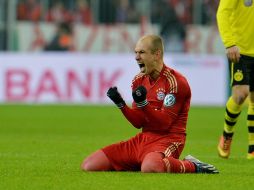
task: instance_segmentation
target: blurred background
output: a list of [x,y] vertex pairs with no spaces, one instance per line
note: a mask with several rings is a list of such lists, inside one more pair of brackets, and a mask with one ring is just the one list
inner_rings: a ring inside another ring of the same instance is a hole
[[135,64],[133,49],[137,40],[144,34],[158,34],[163,38],[165,45],[165,63],[175,68],[187,76],[193,90],[193,104],[223,105],[227,95],[227,78],[226,59],[224,53],[224,48],[219,35],[216,22],[216,11],[220,0],[0,0],[0,65],[1,69],[0,76],[1,87],[0,92],[0,102],[6,103],[11,102],[44,103],[44,102],[59,103],[110,103],[105,96],[106,89],[112,85],[122,86],[122,90],[126,97],[127,101],[131,101],[130,88],[131,79],[139,71]]
[[[221,46],[218,44],[209,44],[214,47],[201,48],[202,44],[197,43],[209,43],[200,41],[204,35],[208,35],[205,40],[208,41],[210,36],[212,42],[216,40],[217,34],[215,16],[219,0],[0,0],[0,50],[5,51],[33,51],[45,49],[45,47],[49,42],[53,35],[52,27],[57,27],[62,28],[67,36],[73,38],[73,45],[67,50],[87,52],[121,51],[128,52],[133,50],[129,48],[122,48],[114,49],[110,47],[103,49],[99,47],[93,47],[92,43],[88,48],[88,41],[89,33],[94,32],[98,30],[123,32],[120,30],[126,30],[124,34],[127,39],[138,29],[140,35],[152,31],[161,35],[166,41],[171,40],[171,46],[169,43],[166,50],[174,52],[217,53],[222,49],[215,49],[216,45]],[[101,40],[99,44],[94,46],[103,46]],[[63,43],[68,43],[66,38]],[[99,37],[99,34],[94,36]],[[80,35],[82,39],[80,42]]]

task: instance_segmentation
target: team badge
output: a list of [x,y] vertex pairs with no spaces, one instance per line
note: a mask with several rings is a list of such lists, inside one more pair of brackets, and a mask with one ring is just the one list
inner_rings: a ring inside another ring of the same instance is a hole
[[157,99],[161,101],[165,98],[165,90],[162,88],[160,88],[156,90],[157,94]]
[[234,75],[234,80],[239,82],[240,81],[244,80],[243,79],[243,74],[241,70],[237,70],[237,71]]
[[248,7],[252,6],[253,2],[253,0],[244,0],[244,4],[247,8]]
[[158,92],[157,93],[157,99],[159,100],[163,100],[165,96],[164,92],[160,91]]
[[172,94],[167,94],[165,98],[163,103],[165,107],[169,107],[173,106],[176,102],[176,99],[174,95]]

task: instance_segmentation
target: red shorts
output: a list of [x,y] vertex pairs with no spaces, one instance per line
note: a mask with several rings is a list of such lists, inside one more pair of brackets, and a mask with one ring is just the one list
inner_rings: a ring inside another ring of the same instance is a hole
[[102,148],[102,150],[106,155],[110,161],[113,167],[117,171],[140,171],[142,162],[144,158],[148,153],[153,152],[159,152],[163,153],[167,157],[173,157],[178,159],[184,147],[185,143],[185,134],[169,134],[165,135],[157,134],[149,132],[143,132],[145,133],[140,133],[126,141],[119,142]]

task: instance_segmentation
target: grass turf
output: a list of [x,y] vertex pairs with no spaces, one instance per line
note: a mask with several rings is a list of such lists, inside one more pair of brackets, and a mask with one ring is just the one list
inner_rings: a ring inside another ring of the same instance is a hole
[[10,189],[25,190],[34,189],[38,190],[53,189],[95,189],[112,190],[119,189],[124,190],[143,189],[150,190],[161,189],[182,190],[207,189],[211,190],[226,189],[253,189],[254,165],[254,161],[250,161],[246,160],[247,143],[246,110],[244,110],[236,127],[236,131],[232,147],[232,153],[230,159],[226,160],[218,158],[216,148],[219,137],[222,131],[224,108],[216,107],[192,107],[189,116],[187,132],[187,142],[181,158],[188,154],[192,154],[201,160],[214,164],[219,170],[220,174],[216,175],[196,174],[144,174],[137,172],[82,172],[79,167],[83,159],[92,152],[104,146],[118,141],[127,139],[138,132],[124,119],[119,111],[115,107],[107,106],[60,106],[50,105],[46,106],[0,105],[0,189]]

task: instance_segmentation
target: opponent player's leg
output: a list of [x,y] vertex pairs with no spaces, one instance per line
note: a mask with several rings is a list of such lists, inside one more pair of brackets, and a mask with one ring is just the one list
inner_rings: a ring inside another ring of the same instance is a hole
[[85,171],[108,171],[113,170],[113,168],[109,160],[105,154],[102,150],[99,150],[93,153],[84,160],[81,165],[81,169]]
[[249,91],[248,81],[246,77],[246,69],[244,64],[242,62],[244,61],[241,57],[240,62],[242,63],[229,63],[230,65],[230,73],[232,89],[232,95],[228,100],[226,105],[226,109],[224,117],[224,127],[223,134],[220,138],[220,140],[218,146],[218,150],[219,156],[223,157],[224,158],[228,158],[230,153],[230,148],[232,139],[234,132],[234,127],[237,122],[239,116],[241,112],[243,103],[248,95]]
[[246,85],[237,85],[232,87],[232,95],[228,100],[226,105],[226,109],[224,117],[224,127],[223,134],[220,138],[220,140],[218,146],[218,152],[220,157],[224,158],[228,158],[230,154],[230,148],[232,140],[234,133],[234,126],[235,126],[237,122],[242,109],[242,106],[245,100],[248,95],[248,86]]
[[247,119],[248,133],[248,150],[247,159],[254,159],[254,92],[250,92],[249,100],[248,113]]

